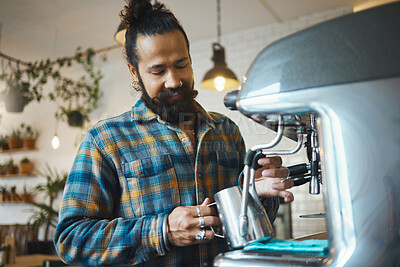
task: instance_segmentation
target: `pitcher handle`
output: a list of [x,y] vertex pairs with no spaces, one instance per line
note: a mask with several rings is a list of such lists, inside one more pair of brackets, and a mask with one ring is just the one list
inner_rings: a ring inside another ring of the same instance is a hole
[[217,233],[213,227],[214,226],[210,226],[211,229],[215,236],[221,238],[225,238],[225,236],[223,234]]
[[[216,237],[222,238],[226,238],[225,237],[224,235],[219,233],[215,230],[213,226],[210,226],[210,228]],[[212,205],[216,205],[216,202],[213,202],[213,203],[206,205],[209,207],[214,206]]]

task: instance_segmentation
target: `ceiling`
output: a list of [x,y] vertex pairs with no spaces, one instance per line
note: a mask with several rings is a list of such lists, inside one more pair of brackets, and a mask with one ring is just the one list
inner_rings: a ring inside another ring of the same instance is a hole
[[[0,0],[0,23],[2,23],[0,51],[11,56],[27,61],[50,57],[51,58],[72,55],[78,45],[84,48],[91,47],[97,49],[115,44],[113,36],[120,21],[118,14],[125,4],[124,0]],[[285,21],[324,11],[347,6],[352,6],[357,3],[366,2],[366,0],[221,0],[222,20],[222,35],[225,34],[259,26]],[[191,42],[211,38],[216,38],[216,0],[164,0],[163,3],[172,10],[181,22],[187,33]]]

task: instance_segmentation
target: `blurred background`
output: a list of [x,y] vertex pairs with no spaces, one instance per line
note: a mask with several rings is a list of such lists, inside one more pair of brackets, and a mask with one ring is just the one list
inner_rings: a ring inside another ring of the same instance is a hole
[[[24,203],[21,196],[47,181],[45,175],[49,169],[61,176],[69,171],[83,134],[99,120],[117,115],[130,109],[140,96],[138,92],[132,92],[130,75],[126,66],[122,46],[115,41],[114,36],[120,23],[119,13],[126,3],[121,0],[0,0],[0,61],[3,75],[12,75],[29,67],[26,63],[44,60],[55,61],[61,58],[76,56],[78,46],[84,52],[93,53],[92,68],[101,72],[99,83],[99,93],[82,127],[70,126],[60,107],[66,107],[80,101],[60,94],[53,100],[47,96],[61,85],[49,78],[42,86],[43,98],[39,101],[33,100],[19,113],[6,111],[4,94],[0,106],[0,137],[8,137],[18,130],[22,131],[21,124],[38,132],[35,149],[3,150],[0,154],[0,163],[3,167],[13,161],[16,166],[27,157],[34,165],[33,172],[12,174],[5,172],[0,176],[0,188],[11,194],[12,187],[19,197],[0,202],[0,225],[25,224],[32,218],[33,208],[29,203]],[[224,107],[223,101],[226,91],[207,90],[200,87],[204,74],[212,67],[212,43],[218,41],[218,26],[221,30],[220,43],[225,48],[226,62],[240,82],[259,51],[274,41],[318,23],[351,13],[357,9],[383,3],[387,1],[341,0],[221,0],[219,10],[216,0],[166,0],[162,1],[178,18],[186,31],[191,44],[191,54],[195,78],[195,87],[199,92],[197,99],[206,110],[221,112],[236,122],[240,128],[248,148],[263,141],[267,142],[274,138],[275,133]],[[326,230],[324,219],[318,218],[301,219],[298,215],[324,212],[322,195],[309,195],[307,186],[294,189],[295,201],[290,205],[283,205],[275,225],[278,237],[291,238]],[[71,66],[60,68],[60,76],[76,80],[88,73],[79,62],[73,61]],[[303,151],[293,156],[284,157],[284,165],[290,165],[305,162],[305,155]],[[286,148],[294,147],[294,143],[287,139],[280,145]],[[56,150],[52,141],[56,134],[60,146]],[[7,83],[4,79],[0,84],[0,92],[6,90]],[[61,191],[53,204],[57,210]],[[49,199],[40,199],[46,203]]]

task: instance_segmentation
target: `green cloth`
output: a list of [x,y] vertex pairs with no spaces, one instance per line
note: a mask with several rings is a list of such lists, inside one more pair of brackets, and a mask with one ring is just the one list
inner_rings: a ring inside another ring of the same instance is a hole
[[265,250],[277,252],[293,253],[306,254],[312,254],[319,253],[323,255],[329,250],[329,240],[320,240],[314,239],[301,241],[289,240],[283,240],[275,239],[271,237],[265,237],[248,245],[244,247],[244,250]]

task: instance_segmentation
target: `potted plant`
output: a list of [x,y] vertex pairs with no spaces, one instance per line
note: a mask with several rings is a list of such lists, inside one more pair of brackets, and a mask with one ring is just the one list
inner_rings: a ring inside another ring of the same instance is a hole
[[10,201],[13,202],[17,202],[19,201],[19,197],[17,193],[16,192],[16,186],[12,186],[10,190],[11,191],[10,194]]
[[24,158],[20,161],[19,166],[19,173],[23,175],[31,175],[32,172],[34,168],[34,164],[28,158]]
[[4,202],[4,199],[6,190],[6,186],[0,186],[0,202]]
[[21,133],[20,129],[14,129],[8,137],[7,140],[7,142],[9,149],[17,149],[22,147],[23,146],[23,142],[21,137]]
[[28,191],[26,185],[24,187],[24,191],[22,195],[22,202],[27,203],[31,203],[33,200],[32,193]]
[[60,192],[62,192],[65,185],[68,173],[60,173],[55,169],[51,169],[47,164],[45,172],[38,173],[46,178],[46,183],[37,185],[32,191],[36,194],[41,193],[43,197],[43,202],[32,201],[32,203],[36,208],[33,214],[30,218],[28,224],[40,227],[44,227],[44,240],[42,241],[28,242],[28,250],[32,253],[36,253],[51,254],[55,253],[53,244],[49,235],[51,226],[55,228],[58,221],[58,211],[54,209],[54,202]]
[[74,109],[76,110],[63,110],[62,114],[64,114],[67,118],[68,125],[69,125],[72,127],[81,127],[83,126],[85,121],[88,117],[88,116],[83,114],[79,109]]
[[0,135],[0,151],[3,151],[8,150],[8,137],[4,135]]
[[25,105],[29,103],[30,99],[26,96],[29,89],[29,83],[20,81],[19,78],[20,74],[15,76],[11,76],[6,82],[7,89],[3,92],[3,96],[5,103],[6,110],[9,112],[17,112],[15,113],[23,112]]
[[1,93],[2,97],[3,97],[6,109],[9,112],[23,112],[24,108],[32,99],[30,92],[30,84],[27,79],[26,75],[20,71],[18,64],[16,69],[9,65],[11,73],[7,74],[3,73],[0,77],[0,80],[3,80],[5,83],[5,89]]
[[[59,103],[59,111],[55,113],[57,118],[62,118],[72,126],[77,127],[82,127],[89,114],[97,108],[98,102],[102,95],[99,86],[99,81],[103,77],[100,70],[95,68],[94,60],[96,53],[92,48],[88,48],[84,53],[78,46],[75,56],[59,58],[55,61],[51,62],[49,59],[28,63],[24,70],[20,70],[18,64],[16,66],[9,65],[10,72],[6,74],[3,72],[0,76],[0,80],[4,81],[6,85],[4,90],[0,91],[0,96],[5,102],[7,111],[14,112],[22,112],[25,105],[34,100],[40,102],[43,96],[43,87],[47,82],[50,76],[55,82],[55,89],[47,95],[50,100]],[[86,73],[77,81],[61,76],[61,70],[64,67],[71,67],[73,61],[81,65]],[[106,58],[104,54],[100,59],[105,62]]]
[[23,140],[23,147],[29,149],[34,149],[35,147],[36,141],[39,135],[39,131],[32,127],[33,126],[25,125],[23,122],[21,125],[21,136]]
[[18,173],[18,168],[14,163],[13,159],[11,159],[6,163],[7,169],[6,174],[9,175],[13,175]]
[[5,81],[5,89],[0,92],[8,112],[23,112],[25,106],[33,100],[40,102],[43,96],[42,92],[43,86],[47,83],[48,77],[52,73],[52,69],[49,58],[48,60],[43,60],[32,63],[28,63],[26,69],[20,70],[18,62],[15,67],[11,63],[8,65],[9,73],[5,73],[4,70],[0,76],[0,80]]
[[6,175],[7,169],[7,165],[5,164],[0,164],[0,176],[5,175]]
[[[100,81],[103,76],[100,71],[95,69],[94,59],[95,53],[93,49],[89,48],[83,53],[79,47],[74,58],[84,68],[86,76],[84,75],[77,81],[58,76],[54,76],[56,83],[54,92],[50,93],[49,96],[50,100],[59,100],[59,109],[56,113],[56,118],[66,121],[71,127],[82,127],[88,119],[88,115],[98,107],[98,102],[102,95],[100,88]],[[59,63],[61,67],[64,63],[61,61]],[[104,62],[105,58],[102,59]]]
[[8,200],[8,196],[7,187],[5,184],[4,186],[0,186],[0,202],[7,202]]

